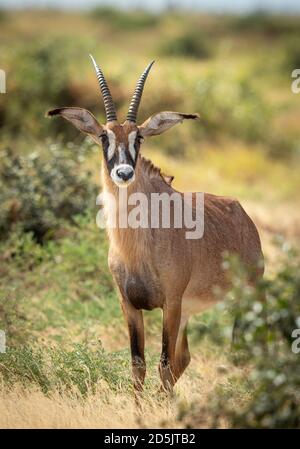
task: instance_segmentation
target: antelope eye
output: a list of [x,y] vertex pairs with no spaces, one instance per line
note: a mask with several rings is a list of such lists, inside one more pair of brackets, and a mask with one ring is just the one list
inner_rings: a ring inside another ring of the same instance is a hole
[[108,142],[108,137],[106,133],[102,133],[100,136],[101,140],[102,140],[102,144],[104,144]]
[[141,135],[137,135],[137,137],[136,138],[138,143],[140,144],[144,141],[144,137]]

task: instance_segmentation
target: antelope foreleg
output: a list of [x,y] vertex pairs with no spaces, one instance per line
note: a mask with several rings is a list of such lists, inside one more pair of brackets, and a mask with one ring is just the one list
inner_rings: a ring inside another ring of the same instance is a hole
[[131,352],[132,366],[133,385],[136,393],[142,391],[143,387],[144,380],[146,372],[146,366],[144,352],[144,329],[143,316],[142,311],[136,309],[128,302],[125,299],[122,303],[122,309],[128,325]]

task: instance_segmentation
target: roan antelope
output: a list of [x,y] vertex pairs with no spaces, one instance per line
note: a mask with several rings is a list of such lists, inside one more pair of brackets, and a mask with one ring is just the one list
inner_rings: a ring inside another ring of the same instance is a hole
[[[225,291],[230,286],[222,267],[222,259],[224,251],[237,254],[245,265],[254,268],[254,279],[262,276],[263,268],[259,264],[263,259],[259,236],[255,226],[237,200],[204,193],[204,235],[198,239],[186,239],[184,227],[178,228],[124,228],[117,225],[114,229],[108,229],[110,245],[108,260],[110,270],[119,288],[121,305],[128,325],[132,359],[133,382],[136,393],[142,389],[146,371],[144,352],[144,329],[142,309],[150,310],[161,307],[163,314],[162,349],[159,370],[164,390],[171,391],[173,386],[189,364],[190,358],[187,336],[187,324],[189,316],[202,311],[218,302],[213,289],[216,285]],[[141,125],[137,126],[137,114],[145,82],[153,63],[149,64],[139,79],[131,101],[126,121],[119,125],[113,100],[103,74],[92,57],[104,103],[107,123],[102,126],[89,111],[80,108],[66,107],[55,109],[48,112],[48,116],[60,115],[72,123],[76,128],[92,137],[103,149],[102,179],[104,191],[116,198],[125,187],[128,195],[134,193],[141,192],[148,196],[153,193],[172,195],[175,191],[171,185],[172,177],[166,177],[140,154],[141,141],[146,137],[158,135],[186,119],[196,120],[199,115],[165,111],[155,114]],[[115,212],[107,200],[105,207],[107,219]],[[185,196],[177,191],[183,203]]]

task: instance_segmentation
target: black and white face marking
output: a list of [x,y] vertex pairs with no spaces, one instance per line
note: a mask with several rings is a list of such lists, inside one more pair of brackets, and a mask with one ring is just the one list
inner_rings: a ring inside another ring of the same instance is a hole
[[136,161],[137,155],[142,137],[140,136],[138,136],[138,132],[136,131],[132,131],[128,136],[128,146],[129,152],[133,161]]
[[101,136],[105,160],[109,174],[114,182],[119,187],[126,187],[135,180],[135,167],[139,149],[142,138],[138,133],[138,130],[132,131],[120,141],[117,137],[117,135],[112,129],[106,129]]

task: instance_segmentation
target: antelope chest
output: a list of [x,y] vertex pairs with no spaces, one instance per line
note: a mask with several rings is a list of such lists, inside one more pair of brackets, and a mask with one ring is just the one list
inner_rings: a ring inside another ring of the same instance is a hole
[[131,270],[120,262],[113,261],[115,262],[108,264],[122,295],[137,309],[153,310],[151,309],[162,307],[164,300],[164,295],[158,279],[154,273],[146,266],[142,266],[139,270]]
[[125,284],[124,284],[126,296],[131,303],[136,309],[140,309],[151,310],[155,308],[162,307],[164,300],[164,295],[159,281],[155,274],[150,271],[147,267],[143,267],[140,272],[127,272],[125,278]]
[[151,310],[156,307],[158,307],[157,298],[157,293],[155,285],[152,279],[148,277],[147,278],[136,273],[128,273],[125,279],[124,289],[126,296],[130,302],[136,309],[140,309]]

